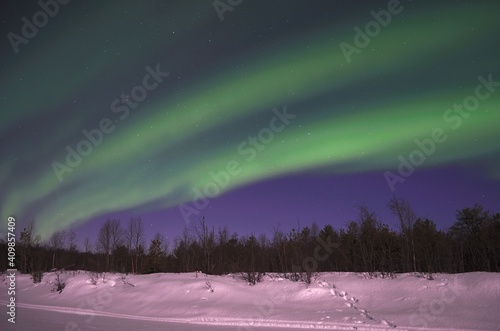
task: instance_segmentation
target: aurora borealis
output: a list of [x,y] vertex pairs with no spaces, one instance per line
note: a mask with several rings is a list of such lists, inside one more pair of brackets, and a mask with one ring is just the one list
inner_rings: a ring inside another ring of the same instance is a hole
[[[266,232],[271,222],[284,224],[333,222],[339,226],[355,215],[354,204],[365,203],[384,216],[382,209],[393,194],[383,174],[388,171],[398,174],[399,156],[409,160],[411,153],[438,128],[445,137],[405,181],[395,185],[397,194],[412,201],[416,211],[445,227],[454,215],[454,210],[477,202],[495,209],[500,193],[500,89],[499,4],[494,1],[401,1],[402,10],[347,62],[339,44],[354,44],[357,26],[362,32],[366,24],[375,19],[369,12],[387,9],[388,1],[276,1],[272,2],[244,0],[220,19],[211,1],[71,1],[60,5],[57,13],[26,43],[19,44],[17,54],[6,36],[1,46],[0,115],[0,208],[4,224],[11,215],[23,222],[36,219],[41,236],[47,238],[52,232],[72,226],[88,230],[108,217],[142,216],[153,231],[177,231],[186,225],[181,208],[196,210],[191,219],[204,215],[214,225],[226,225],[235,230]],[[23,16],[31,20],[41,6],[10,1],[2,3],[2,32],[22,34]],[[68,150],[76,151],[83,140],[91,151],[72,166],[67,165]],[[217,191],[206,203],[192,200],[209,185]],[[214,178],[224,170],[231,174],[219,183]],[[96,128],[108,128],[97,144]],[[54,170],[54,162],[69,167],[59,173]],[[477,96],[477,108],[469,106],[470,96]],[[286,124],[281,117],[285,111],[291,116]]]

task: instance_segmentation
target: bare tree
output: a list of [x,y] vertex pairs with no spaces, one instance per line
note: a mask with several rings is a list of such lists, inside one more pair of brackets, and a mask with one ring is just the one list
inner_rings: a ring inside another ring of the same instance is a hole
[[358,207],[359,236],[358,240],[360,247],[361,256],[363,263],[363,270],[371,272],[375,271],[378,267],[376,259],[376,255],[378,232],[378,221],[376,215],[368,209],[368,207],[362,205]]
[[56,268],[55,267],[55,262],[56,254],[57,250],[64,248],[66,237],[66,232],[64,231],[57,231],[53,233],[49,239],[49,245],[51,248],[53,253],[52,256],[52,269]]
[[193,232],[197,238],[201,247],[202,248],[205,262],[204,271],[206,273],[210,273],[214,266],[212,265],[211,256],[213,250],[215,245],[215,238],[214,229],[209,230],[204,217],[200,218],[200,219],[198,224],[193,223]]
[[86,262],[88,255],[90,255],[92,252],[92,244],[89,238],[87,237],[86,237],[83,243],[84,248],[84,252],[83,265],[83,269],[85,269]]
[[67,249],[71,252],[76,252],[77,250],[76,232],[74,228],[70,228],[67,233]]
[[[175,240],[173,254],[175,258],[179,260],[179,263],[182,267],[182,271],[186,272],[193,270],[196,266],[195,262],[196,254],[193,254],[193,247],[194,239],[190,229],[186,227],[182,230],[182,235],[177,237]],[[195,270],[198,271],[198,269]]]
[[106,256],[106,270],[109,271],[113,261],[113,253],[120,244],[122,239],[122,234],[123,232],[120,226],[120,221],[117,219],[107,219],[101,228],[99,232],[97,246],[100,252],[104,253]]
[[[414,224],[417,218],[415,213],[411,207],[408,201],[402,199],[398,199],[394,196],[389,203],[389,207],[391,211],[394,215],[398,217],[400,225],[401,232],[405,240],[406,249],[407,253],[411,255],[411,259],[413,263],[413,271],[416,272],[416,260],[415,247],[413,235],[413,230]],[[408,254],[406,258],[408,261]]]
[[227,226],[219,227],[217,236],[216,237],[216,247],[214,258],[215,262],[217,266],[216,273],[222,273],[221,269],[222,270],[227,269],[228,262],[228,252],[227,252],[229,237],[229,231]]
[[29,224],[24,228],[20,235],[20,240],[19,244],[22,258],[22,269],[24,272],[31,273],[32,269],[32,261],[31,252],[32,248],[38,245],[40,241],[40,236],[36,234],[36,227],[35,220],[31,220]]
[[111,237],[112,251],[114,251],[118,246],[122,244],[123,236],[123,230],[120,225],[120,220],[118,219],[115,219],[111,220]]
[[92,244],[89,238],[87,237],[86,237],[83,243],[84,247],[85,254],[86,253],[91,253],[92,251]]
[[108,219],[102,226],[100,229],[96,244],[97,248],[97,251],[102,253],[105,254],[106,258],[105,270],[108,271],[111,252],[111,239],[110,220]]
[[124,232],[125,243],[128,249],[131,253],[132,273],[138,273],[138,258],[140,247],[144,246],[145,236],[145,231],[143,223],[141,217],[131,218],[127,228]]
[[162,253],[164,256],[168,256],[169,254],[170,243],[169,238],[162,235],[162,242],[161,249]]

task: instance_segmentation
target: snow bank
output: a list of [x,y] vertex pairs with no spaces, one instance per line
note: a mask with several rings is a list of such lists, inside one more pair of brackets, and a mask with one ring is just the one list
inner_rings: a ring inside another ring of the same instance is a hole
[[[85,319],[90,325],[94,316],[106,316],[128,319],[239,326],[238,330],[250,330],[255,326],[272,326],[301,328],[367,330],[402,329],[408,330],[423,329],[446,330],[454,329],[483,330],[500,330],[500,315],[497,310],[500,303],[500,274],[478,272],[452,275],[436,274],[433,281],[413,274],[398,274],[396,278],[374,278],[368,279],[361,274],[351,273],[321,273],[311,285],[290,281],[274,275],[266,275],[263,282],[250,286],[238,275],[212,276],[196,273],[137,275],[105,274],[93,285],[89,273],[79,271],[63,273],[62,278],[66,285],[61,294],[53,292],[55,276],[52,272],[45,274],[40,284],[33,284],[29,275],[18,275],[16,301],[20,307],[55,311],[89,316]],[[2,280],[0,302],[6,303],[6,282]]]

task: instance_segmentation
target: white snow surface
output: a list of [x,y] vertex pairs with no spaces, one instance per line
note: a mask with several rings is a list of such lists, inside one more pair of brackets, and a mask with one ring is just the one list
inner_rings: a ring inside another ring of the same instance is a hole
[[[90,273],[83,271],[67,271],[60,276],[66,285],[62,292],[52,291],[56,277],[54,273],[45,273],[41,283],[34,284],[29,275],[16,275],[16,324],[9,323],[6,305],[9,300],[5,275],[1,277],[0,300],[2,308],[0,330],[125,330],[277,330],[284,329],[387,330],[500,330],[500,274],[480,272],[460,274],[433,274],[434,279],[430,280],[415,274],[397,274],[395,278],[368,278],[366,274],[352,273],[319,273],[310,286],[300,282],[292,282],[274,274],[267,274],[261,283],[251,286],[238,275],[213,276],[197,273],[134,275],[107,273],[94,286],[90,279]],[[211,284],[213,292],[208,289],[207,282]]]

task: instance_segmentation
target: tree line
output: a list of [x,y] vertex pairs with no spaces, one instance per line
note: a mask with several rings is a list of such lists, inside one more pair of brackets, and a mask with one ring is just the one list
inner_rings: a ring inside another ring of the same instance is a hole
[[[358,207],[358,218],[337,229],[330,224],[320,228],[315,224],[284,231],[278,226],[274,226],[270,238],[266,234],[245,236],[230,232],[227,226],[216,229],[203,218],[187,227],[171,244],[162,233],[158,233],[147,243],[142,218],[133,218],[124,223],[117,219],[107,219],[101,227],[95,239],[86,238],[83,242],[83,249],[77,249],[75,230],[54,232],[47,241],[41,241],[36,232],[36,225],[34,221],[21,231],[17,243],[17,269],[24,273],[42,272],[59,269],[130,273],[185,272],[199,271],[210,274],[244,273],[251,282],[255,282],[257,275],[267,272],[281,273],[292,279],[309,279],[314,272],[334,271],[398,273],[403,272],[452,273],[479,271],[500,272],[500,213],[493,213],[476,204],[472,207],[457,210],[455,223],[447,230],[438,230],[435,223],[431,220],[417,217],[407,200],[392,198],[387,207],[398,220],[396,230],[381,222],[377,216],[365,206]],[[0,240],[0,261],[4,272],[7,265],[7,244],[5,240]]]

